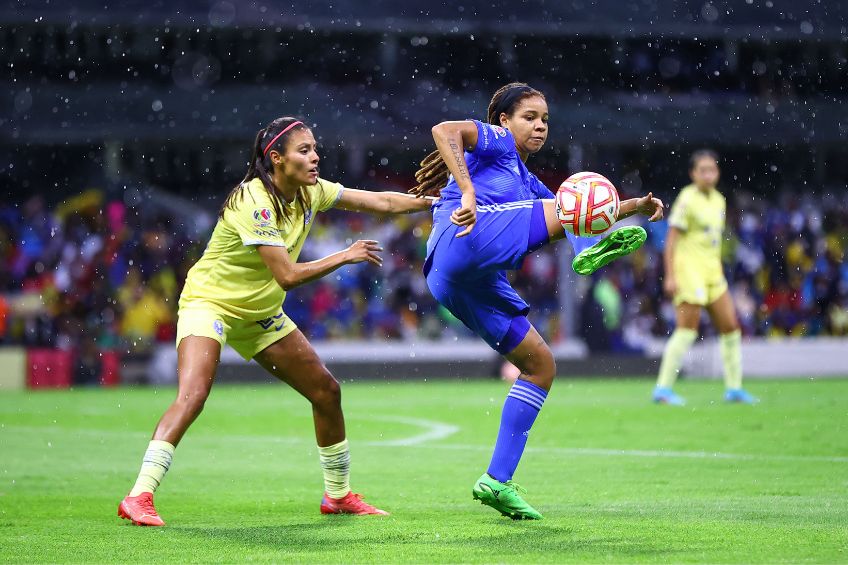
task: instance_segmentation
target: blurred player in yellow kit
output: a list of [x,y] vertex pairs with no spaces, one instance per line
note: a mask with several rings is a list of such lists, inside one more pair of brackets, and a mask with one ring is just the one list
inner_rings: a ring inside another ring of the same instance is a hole
[[365,262],[382,265],[377,241],[359,240],[348,248],[311,262],[296,261],[317,214],[333,207],[382,215],[428,211],[433,201],[394,192],[374,192],[352,189],[319,178],[317,145],[311,129],[298,119],[278,118],[257,134],[248,171],[243,181],[232,190],[222,206],[217,224],[202,258],[189,271],[179,304],[177,335],[178,379],[177,397],[161,418],[146,451],[136,483],[119,505],[118,514],[138,525],[164,526],[153,504],[153,494],[169,468],[176,445],[200,413],[212,387],[222,348],[226,342],[245,359],[254,359],[271,374],[292,387],[311,403],[320,462],[324,473],[324,494],[319,508],[322,514],[385,514],[351,491],[349,484],[350,459],[339,386],[302,333],[281,309],[287,290],[323,277],[346,264]]
[[654,402],[676,405],[685,405],[685,400],[672,391],[684,357],[696,338],[702,309],[706,309],[719,334],[719,346],[724,367],[725,401],[753,404],[758,400],[742,389],[741,334],[734,306],[731,300],[721,262],[721,246],[725,224],[726,201],[716,188],[719,178],[718,154],[710,150],[698,150],[691,156],[689,173],[692,183],[681,190],[672,207],[669,219],[669,228],[664,251],[664,291],[673,298],[676,309],[676,326],[665,348],[653,397]]

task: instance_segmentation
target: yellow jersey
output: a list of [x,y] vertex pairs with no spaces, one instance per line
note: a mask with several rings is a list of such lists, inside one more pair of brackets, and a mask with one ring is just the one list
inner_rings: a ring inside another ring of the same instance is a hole
[[304,210],[299,204],[279,202],[288,213],[289,218],[277,218],[271,198],[279,198],[269,195],[260,179],[256,178],[243,185],[241,198],[237,197],[233,209],[227,207],[217,223],[204,253],[188,273],[179,303],[180,308],[211,307],[222,315],[245,320],[263,320],[279,313],[285,294],[258,253],[257,246],[264,245],[285,247],[293,261],[297,260],[317,213],[331,209],[339,199],[344,189],[341,184],[320,179],[316,185],[307,187],[311,197],[310,207]]
[[669,225],[682,231],[674,252],[674,261],[675,271],[692,270],[702,273],[702,276],[713,278],[724,277],[721,262],[721,246],[725,224],[726,204],[725,197],[714,188],[704,192],[692,184],[683,188],[673,204],[669,218]]

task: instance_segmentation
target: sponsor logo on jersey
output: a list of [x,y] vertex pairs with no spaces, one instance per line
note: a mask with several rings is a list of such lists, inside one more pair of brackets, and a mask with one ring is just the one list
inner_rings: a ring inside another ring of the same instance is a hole
[[307,210],[306,211],[304,217],[304,226],[308,226],[312,219],[313,213],[311,209]]
[[273,217],[272,213],[269,209],[265,208],[255,209],[253,215],[256,227],[266,227],[271,225],[271,221]]
[[213,328],[216,333],[220,336],[223,336],[223,333],[224,329],[223,324],[221,320],[215,320],[213,323]]
[[278,229],[272,228],[262,229],[256,228],[252,231],[255,235],[261,238],[270,238],[274,239],[282,236]]

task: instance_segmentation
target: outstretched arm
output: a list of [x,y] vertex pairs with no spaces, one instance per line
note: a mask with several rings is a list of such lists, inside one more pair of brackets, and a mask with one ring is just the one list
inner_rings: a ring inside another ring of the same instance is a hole
[[436,125],[432,129],[433,138],[440,154],[461,191],[461,207],[452,213],[451,221],[455,224],[466,228],[456,236],[461,237],[470,233],[476,221],[476,198],[474,189],[464,156],[464,150],[471,150],[477,145],[478,137],[477,127],[473,121],[447,121]]
[[618,217],[618,221],[638,213],[642,215],[649,216],[649,221],[654,222],[661,220],[663,218],[664,206],[663,202],[658,198],[653,197],[650,191],[646,196],[639,198],[633,198],[621,202]]
[[383,250],[375,240],[359,240],[346,249],[314,261],[299,263],[293,261],[284,247],[265,245],[257,246],[258,253],[280,286],[286,291],[323,277],[344,265],[367,261],[378,266],[382,266],[382,258],[377,254]]
[[375,192],[364,190],[345,188],[335,207],[345,210],[370,213],[384,216],[396,214],[405,214],[428,211],[437,198],[429,197],[419,198],[415,196],[396,192]]

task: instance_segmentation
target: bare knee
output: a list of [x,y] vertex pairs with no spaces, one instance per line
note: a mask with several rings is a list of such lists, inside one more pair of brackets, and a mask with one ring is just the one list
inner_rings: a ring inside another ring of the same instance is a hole
[[551,387],[556,374],[556,363],[551,352],[547,351],[550,357],[543,367],[540,367],[533,376],[537,379],[531,381],[538,386],[548,391]]
[[521,371],[525,379],[546,390],[550,390],[556,373],[556,363],[552,353],[548,347],[544,345],[536,349],[533,353],[518,361],[516,365]]
[[741,329],[739,323],[735,320],[730,321],[732,322],[727,322],[722,325],[722,327],[717,328],[720,334],[728,334],[733,333]]
[[319,380],[309,398],[314,407],[324,409],[335,409],[341,405],[341,388],[338,382],[326,368],[322,367]]
[[174,404],[184,413],[193,419],[197,417],[202,411],[209,394],[209,389],[205,387],[193,387],[179,390],[177,398]]
[[713,319],[716,329],[721,334],[725,334],[734,332],[740,329],[740,325],[736,316],[731,314],[732,315],[714,316]]

